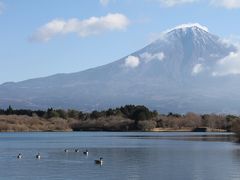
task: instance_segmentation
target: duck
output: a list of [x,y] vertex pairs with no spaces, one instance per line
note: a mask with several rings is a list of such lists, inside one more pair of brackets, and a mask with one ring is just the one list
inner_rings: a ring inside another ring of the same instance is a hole
[[79,152],[79,149],[75,149],[75,152]]
[[64,149],[64,152],[69,152],[69,150],[68,149]]
[[17,157],[19,159],[21,159],[22,158],[22,154],[20,152]]
[[97,164],[102,165],[103,163],[103,158],[101,156],[99,160],[95,160],[95,164]]
[[35,157],[37,158],[35,159],[40,159],[41,157],[39,152]]
[[88,150],[87,149],[82,153],[87,156],[88,156]]

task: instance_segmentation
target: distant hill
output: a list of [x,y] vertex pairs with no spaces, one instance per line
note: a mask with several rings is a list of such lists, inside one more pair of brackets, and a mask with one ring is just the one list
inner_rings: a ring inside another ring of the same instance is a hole
[[209,113],[213,112],[222,113],[240,113],[240,91],[239,76],[235,75],[222,76],[219,61],[231,53],[237,51],[236,47],[225,43],[222,39],[217,36],[210,33],[203,27],[196,25],[181,26],[164,32],[160,38],[142,49],[107,65],[102,66],[75,73],[67,74],[58,74],[48,77],[33,79],[15,83],[7,83],[0,85],[0,107],[6,107],[11,104],[14,108],[44,109],[49,107],[58,108],[74,108],[88,111],[96,109],[101,109],[128,104],[142,104],[162,112],[172,112],[183,113],[192,111],[200,113]]

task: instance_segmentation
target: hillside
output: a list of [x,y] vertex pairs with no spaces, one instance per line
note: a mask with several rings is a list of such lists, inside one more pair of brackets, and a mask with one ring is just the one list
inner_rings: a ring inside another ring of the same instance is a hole
[[240,76],[234,75],[221,76],[223,68],[218,64],[221,59],[238,50],[232,45],[226,44],[221,38],[208,32],[206,28],[196,25],[177,27],[162,33],[162,37],[140,50],[109,64],[80,72],[68,74],[58,74],[51,76],[42,78],[32,79],[20,82],[11,82],[0,85],[0,107],[6,108],[9,104],[16,108],[45,109],[49,107],[58,108],[69,108],[80,109],[84,111],[89,111],[97,109],[103,109],[128,104],[143,104],[151,108],[163,112],[173,112],[184,113],[189,112],[208,113],[212,112],[221,113],[240,113],[240,101],[235,100],[240,98],[240,86],[238,82]]

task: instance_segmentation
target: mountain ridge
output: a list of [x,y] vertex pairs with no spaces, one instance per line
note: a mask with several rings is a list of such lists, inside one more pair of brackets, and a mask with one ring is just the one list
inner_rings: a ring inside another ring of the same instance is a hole
[[[236,46],[224,44],[219,37],[212,34],[198,26],[194,25],[189,27],[177,28],[163,34],[160,39],[131,54],[111,63],[82,71],[73,73],[62,73],[40,78],[32,79],[14,83],[7,83],[0,85],[0,106],[7,107],[10,103],[13,107],[40,108],[46,108],[50,107],[59,108],[73,108],[87,110],[100,109],[118,106],[128,104],[143,104],[148,106],[153,109],[166,112],[170,111],[183,113],[188,111],[203,112],[221,112],[230,111],[223,104],[228,101],[233,102],[233,107],[235,107],[235,102],[233,98],[225,97],[227,92],[221,88],[223,79],[229,79],[229,77],[213,77],[213,70],[219,60],[236,51]],[[229,83],[230,88],[236,81],[236,77],[233,77]],[[216,102],[220,104],[212,107]],[[239,90],[238,86],[233,88]],[[229,91],[230,94],[235,91]],[[236,107],[240,107],[239,103]]]

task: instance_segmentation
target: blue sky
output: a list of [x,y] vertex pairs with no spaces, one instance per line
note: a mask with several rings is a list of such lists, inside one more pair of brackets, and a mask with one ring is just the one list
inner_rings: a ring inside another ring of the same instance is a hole
[[46,76],[58,73],[66,73],[75,72],[105,64],[119,59],[147,45],[158,33],[181,24],[188,23],[199,23],[208,27],[210,32],[218,35],[222,37],[240,37],[240,25],[239,21],[240,13],[240,0],[50,0],[33,1],[29,0],[0,0],[0,22],[1,26],[0,31],[0,83],[11,81],[19,81],[32,78]]

